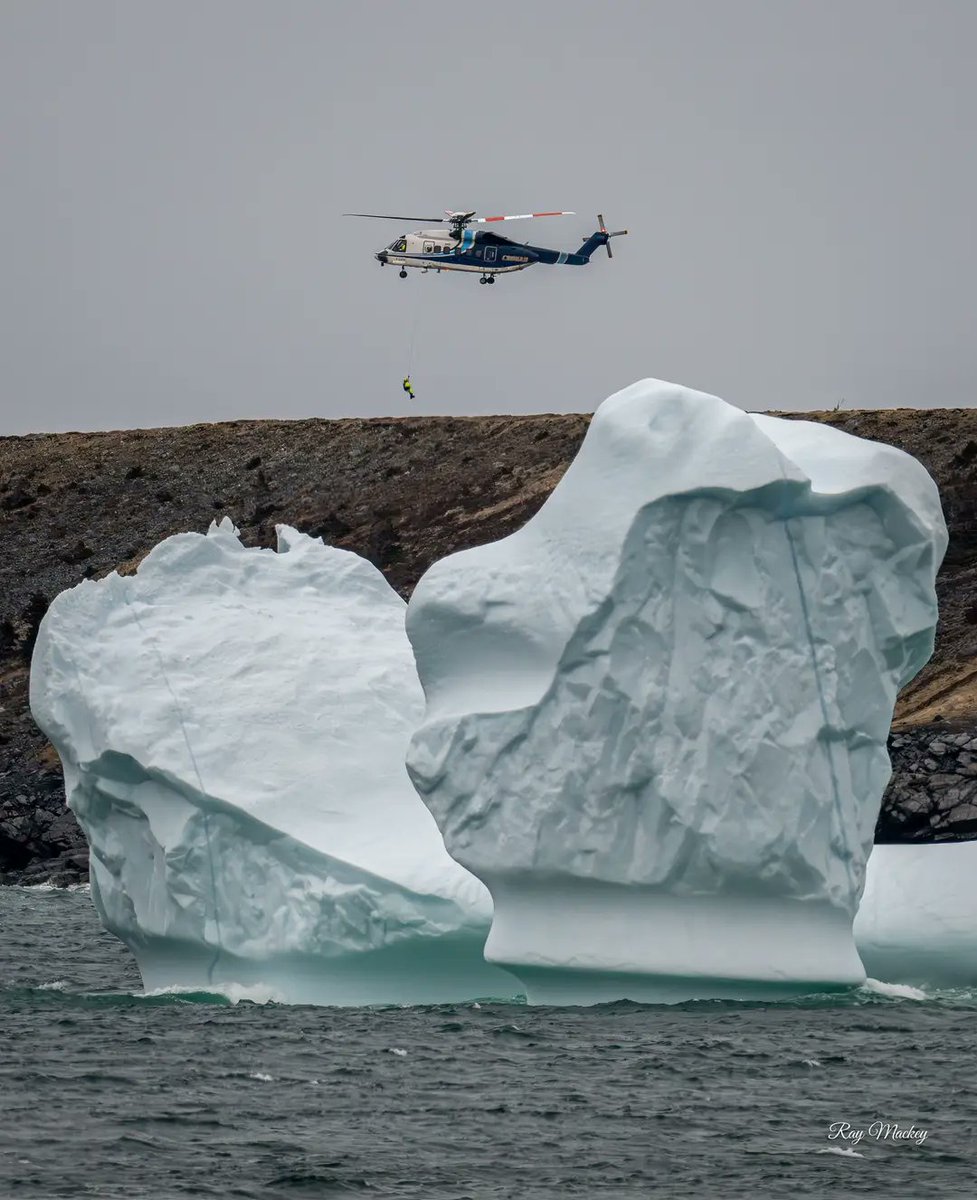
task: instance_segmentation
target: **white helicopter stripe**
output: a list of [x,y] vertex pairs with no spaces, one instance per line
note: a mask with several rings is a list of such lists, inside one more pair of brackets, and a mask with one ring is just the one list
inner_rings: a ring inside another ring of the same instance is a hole
[[390,255],[387,260],[388,265],[418,268],[423,269],[474,272],[484,275],[503,273],[509,273],[525,269],[533,264],[528,262],[523,264],[502,266],[490,265],[486,266],[465,264],[451,261],[445,258],[439,258],[429,255],[422,257],[394,256]]
[[528,219],[538,217],[551,217],[563,215],[576,215],[571,211],[560,211],[558,212],[543,212],[526,214],[494,216],[481,218],[476,218],[473,223],[486,223],[518,219]]

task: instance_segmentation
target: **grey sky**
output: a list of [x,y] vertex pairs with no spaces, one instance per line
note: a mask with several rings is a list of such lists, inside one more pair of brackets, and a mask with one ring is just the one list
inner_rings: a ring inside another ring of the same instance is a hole
[[[977,1],[966,0],[648,0],[642,2],[351,3],[286,0],[0,0],[0,432],[144,426],[230,418],[584,410],[638,377],[653,375],[712,391],[748,408],[783,407],[972,405],[977,399],[975,212],[977,208]],[[398,224],[341,219],[343,210],[436,214],[446,207],[492,213],[568,207],[578,216],[507,226],[506,233],[571,250],[594,228],[596,212],[632,233],[584,269],[537,267],[481,288],[473,275],[412,275],[404,282],[371,255],[403,230]],[[415,318],[414,406],[400,393]]]

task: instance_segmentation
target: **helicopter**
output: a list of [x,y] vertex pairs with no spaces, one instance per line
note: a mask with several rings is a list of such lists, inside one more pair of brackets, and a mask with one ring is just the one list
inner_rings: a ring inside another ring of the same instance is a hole
[[342,216],[404,221],[415,221],[447,226],[446,230],[422,229],[400,236],[374,255],[382,266],[398,266],[400,278],[407,278],[407,269],[462,271],[480,274],[479,284],[494,284],[496,275],[520,271],[536,264],[586,266],[594,250],[603,245],[611,258],[610,238],[627,234],[627,230],[607,231],[602,214],[597,216],[598,230],[586,239],[576,252],[565,252],[518,242],[489,231],[473,230],[469,226],[505,221],[574,215],[571,211],[547,212],[478,217],[475,211],[444,210],[446,216],[437,218],[406,217],[383,214],[346,213]]

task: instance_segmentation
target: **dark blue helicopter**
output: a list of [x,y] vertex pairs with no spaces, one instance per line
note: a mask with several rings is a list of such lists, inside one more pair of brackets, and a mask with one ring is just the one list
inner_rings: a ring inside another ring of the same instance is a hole
[[374,256],[383,265],[400,266],[400,278],[407,278],[407,269],[463,271],[479,273],[481,284],[494,283],[495,275],[523,270],[535,264],[584,266],[598,247],[605,246],[611,258],[610,238],[627,234],[627,230],[607,232],[602,214],[597,217],[599,229],[587,238],[576,252],[564,252],[517,242],[489,231],[473,230],[468,226],[504,221],[569,215],[573,212],[546,212],[477,218],[475,212],[446,211],[444,218],[419,218],[374,214],[346,214],[342,215],[377,219],[430,222],[448,226],[446,230],[426,229],[402,235]]

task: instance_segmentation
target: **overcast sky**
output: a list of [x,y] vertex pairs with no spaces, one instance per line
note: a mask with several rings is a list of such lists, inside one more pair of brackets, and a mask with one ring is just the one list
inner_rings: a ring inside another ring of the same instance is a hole
[[[653,375],[716,393],[746,408],[974,404],[977,400],[977,246],[973,227],[977,205],[977,0],[608,0],[477,4],[323,0],[0,0],[0,433],[161,425],[233,418],[586,410],[634,379]],[[437,215],[446,207],[492,213],[567,208],[579,215],[507,226],[507,234],[574,250],[603,211],[610,226],[632,230],[584,269],[539,266],[482,288],[470,274],[398,276],[372,259],[404,226],[341,218],[345,210]],[[400,392],[415,326],[412,407]]]

